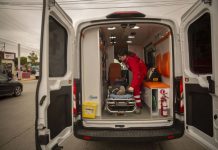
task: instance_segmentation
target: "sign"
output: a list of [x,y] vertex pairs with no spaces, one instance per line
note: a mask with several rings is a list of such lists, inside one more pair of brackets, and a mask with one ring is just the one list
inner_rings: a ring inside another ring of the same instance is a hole
[[4,55],[4,59],[7,60],[14,60],[15,58],[15,53],[6,53],[5,51]]

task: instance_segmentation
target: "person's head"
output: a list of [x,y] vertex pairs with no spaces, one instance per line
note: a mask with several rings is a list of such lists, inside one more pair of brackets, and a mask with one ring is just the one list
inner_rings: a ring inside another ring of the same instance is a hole
[[123,62],[124,61],[125,61],[127,55],[126,51],[120,51],[118,54],[118,59]]
[[134,53],[124,50],[120,51],[119,51],[118,55],[118,59],[123,62],[124,61],[125,61],[127,56],[131,56],[136,55]]

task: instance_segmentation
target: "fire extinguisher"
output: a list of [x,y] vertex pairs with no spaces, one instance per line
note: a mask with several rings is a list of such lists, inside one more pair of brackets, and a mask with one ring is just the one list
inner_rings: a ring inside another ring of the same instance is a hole
[[161,97],[161,114],[163,117],[167,117],[168,116],[167,105],[167,97],[165,92],[160,93],[164,96]]

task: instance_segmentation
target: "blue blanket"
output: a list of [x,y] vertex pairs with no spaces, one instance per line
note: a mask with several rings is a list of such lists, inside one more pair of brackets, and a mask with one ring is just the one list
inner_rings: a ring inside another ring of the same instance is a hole
[[118,95],[114,94],[110,94],[110,98],[117,99],[128,99],[133,98],[133,95],[132,94]]

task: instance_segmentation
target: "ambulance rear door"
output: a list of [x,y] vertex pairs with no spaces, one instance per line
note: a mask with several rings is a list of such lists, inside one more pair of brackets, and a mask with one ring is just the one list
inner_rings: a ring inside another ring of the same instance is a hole
[[73,82],[73,59],[74,41],[75,37],[74,30],[72,26],[72,21],[70,18],[54,0],[43,0],[43,6],[42,25],[41,34],[40,57],[40,74],[36,94],[36,113],[35,132],[36,150],[55,149],[61,149],[60,144],[67,138],[72,135],[73,129],[72,123],[73,121],[73,110],[72,112],[73,104],[72,88]]
[[186,12],[182,18],[181,31],[181,43],[183,58],[183,69],[184,73],[183,77],[185,106],[185,126],[186,134],[198,141],[210,149],[214,149],[214,150],[218,148],[218,121],[217,117],[218,113],[218,49],[218,26],[218,0],[199,0]]

